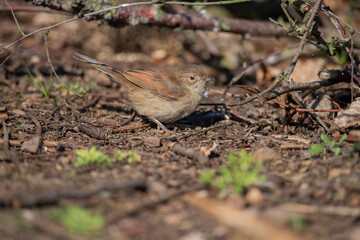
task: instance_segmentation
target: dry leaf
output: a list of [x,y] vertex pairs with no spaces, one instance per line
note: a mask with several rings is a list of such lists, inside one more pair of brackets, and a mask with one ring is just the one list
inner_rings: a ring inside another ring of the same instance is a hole
[[358,124],[360,124],[360,98],[356,98],[351,104],[349,108],[343,111],[339,112],[337,117],[335,118],[334,122],[341,128],[345,128],[354,126]]

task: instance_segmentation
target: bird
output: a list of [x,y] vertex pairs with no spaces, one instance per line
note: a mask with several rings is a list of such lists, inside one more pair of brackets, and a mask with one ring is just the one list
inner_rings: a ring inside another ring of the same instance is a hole
[[129,99],[133,107],[137,113],[148,118],[157,124],[162,130],[167,130],[163,123],[174,122],[187,116],[194,112],[202,99],[207,89],[208,82],[215,79],[207,75],[201,66],[192,64],[181,66],[168,66],[149,69],[140,69],[121,71],[94,59],[76,52],[74,58],[78,60],[91,65],[95,68],[111,77],[115,81],[121,84],[127,93]]

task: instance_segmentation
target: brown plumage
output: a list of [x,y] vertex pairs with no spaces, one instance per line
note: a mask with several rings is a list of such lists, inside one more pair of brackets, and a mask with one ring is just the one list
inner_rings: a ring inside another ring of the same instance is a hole
[[96,60],[81,54],[76,53],[75,59],[90,64],[94,67],[110,76],[124,87],[133,106],[138,113],[151,119],[157,123],[160,127],[164,128],[161,123],[172,122],[187,116],[194,111],[202,99],[207,87],[207,81],[214,79],[206,75],[203,69],[197,65],[190,65],[179,67],[162,67],[144,70],[140,69],[138,70],[120,71]]

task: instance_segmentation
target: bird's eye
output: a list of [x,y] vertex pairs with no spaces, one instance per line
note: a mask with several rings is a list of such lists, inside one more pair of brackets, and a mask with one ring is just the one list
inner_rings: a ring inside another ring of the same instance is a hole
[[191,81],[195,80],[195,77],[192,75],[190,75],[189,78]]

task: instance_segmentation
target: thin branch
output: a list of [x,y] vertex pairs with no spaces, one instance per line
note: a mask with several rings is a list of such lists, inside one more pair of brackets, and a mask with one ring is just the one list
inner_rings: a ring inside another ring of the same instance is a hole
[[[347,67],[342,70],[322,70],[319,74],[321,81],[312,82],[308,83],[300,83],[292,84],[288,86],[283,86],[275,89],[270,92],[265,94],[262,96],[264,101],[268,101],[276,98],[282,95],[287,93],[296,91],[315,90],[324,87],[334,85],[338,83],[345,82],[349,83],[351,80],[351,68]],[[239,106],[239,102],[234,104],[225,104],[229,107],[234,106]]]
[[268,93],[274,89],[277,85],[284,81],[288,82],[293,71],[294,71],[295,67],[300,55],[303,50],[306,43],[306,39],[310,31],[313,22],[320,9],[323,0],[317,0],[311,11],[312,11],[310,16],[306,24],[306,30],[300,42],[299,47],[290,64],[285,71],[281,73],[271,86],[270,86],[265,90],[259,94],[255,95],[252,96],[238,103],[237,105],[240,106],[250,102],[258,98],[261,98],[264,94]]
[[[254,35],[264,35],[277,36],[286,35],[286,32],[278,26],[269,22],[238,19],[210,17],[197,14],[185,14],[169,13],[161,11],[154,11],[153,8],[141,8],[143,9],[128,8],[126,7],[141,5],[153,5],[157,2],[143,2],[127,3],[98,10],[92,9],[92,5],[83,6],[88,1],[77,1],[77,2],[61,0],[25,0],[32,1],[34,5],[42,6],[61,11],[80,15],[56,24],[41,28],[30,33],[3,48],[6,49],[21,41],[26,38],[31,36],[39,32],[42,32],[85,17],[88,21],[96,19],[107,23],[112,26],[119,27],[126,25],[142,24],[169,27],[173,28],[178,27],[189,29],[193,29],[230,32],[243,34],[248,33]],[[238,2],[235,0],[233,1],[208,2],[207,5],[229,4]],[[165,2],[161,4],[179,4],[179,2]],[[84,14],[83,11],[90,11],[94,11]],[[203,5],[201,2],[194,5]],[[106,12],[106,15],[100,15]],[[0,54],[5,52],[1,50]]]
[[8,6],[11,12],[13,17],[18,29],[22,36],[26,35],[25,34],[22,30],[18,22],[14,12],[12,8],[8,2],[9,1],[5,0],[5,2]]
[[167,1],[161,2],[163,1],[154,1],[154,3],[156,3],[172,5],[176,4],[177,5],[194,6],[204,6],[219,5],[237,4],[236,3],[248,2],[252,0],[225,0],[225,1],[207,2],[190,2],[172,1]]
[[84,96],[80,94],[75,91],[62,81],[56,72],[54,67],[51,61],[50,55],[48,47],[48,41],[47,36],[48,38],[49,31],[46,31],[44,34],[44,40],[46,52],[48,62],[53,73],[60,83],[73,93],[80,97]]
[[[354,79],[354,71],[355,61],[353,55],[353,47],[354,43],[353,38],[353,28],[351,28],[350,37],[352,38],[350,39],[351,45],[350,50],[349,47],[345,46],[345,49],[351,61],[352,71],[350,88],[351,90],[351,101],[353,101],[354,89],[353,81]],[[326,11],[325,13],[330,19],[333,24],[337,30],[340,37],[344,42],[345,40],[345,36],[343,32],[339,27],[339,24],[341,28],[342,27],[341,23],[340,23],[338,18],[336,18],[329,14],[330,11]],[[358,79],[357,80],[360,84],[360,80]]]
[[[322,120],[315,112],[311,112],[310,115],[312,115],[316,120],[324,129],[326,132],[330,132],[330,130]],[[305,102],[298,92],[294,92],[294,95],[298,101],[302,104],[305,109],[311,109]]]
[[[10,44],[5,47],[3,47],[3,51],[0,52],[1,55],[3,53],[5,49],[7,49],[17,43],[23,40],[28,37],[40,32],[47,31],[54,28],[67,23],[77,20],[84,17],[89,17],[100,13],[105,12],[124,7],[140,5],[148,4],[152,4],[148,2],[135,2],[137,3],[132,3],[124,4],[114,7],[112,7],[104,9],[90,13],[88,13],[82,16],[77,16],[67,20],[45,27],[38,29],[30,33],[25,35],[19,39]],[[60,9],[58,10],[62,10],[64,9]],[[59,6],[56,7],[59,8]]]
[[233,84],[240,80],[245,73],[249,68],[255,66],[253,65],[257,64],[261,62],[264,62],[271,57],[282,53],[286,50],[300,46],[298,45],[300,44],[295,44],[289,47],[287,46],[269,54],[269,55],[260,58],[252,62],[245,67],[240,70],[229,82],[226,87],[224,92],[222,95],[221,100],[224,101],[227,93]]
[[345,21],[343,20],[335,14],[328,8],[330,7],[324,6],[323,5],[321,10],[327,14],[335,18],[339,21],[343,23],[345,25],[350,29],[359,34],[360,34],[360,31],[354,28],[349,24]]
[[64,14],[69,15],[69,13],[63,12],[58,12],[54,10],[42,8],[37,7],[21,6],[13,6],[9,7],[3,6],[0,5],[0,12],[7,12],[12,10],[14,12],[38,12],[53,13]]

